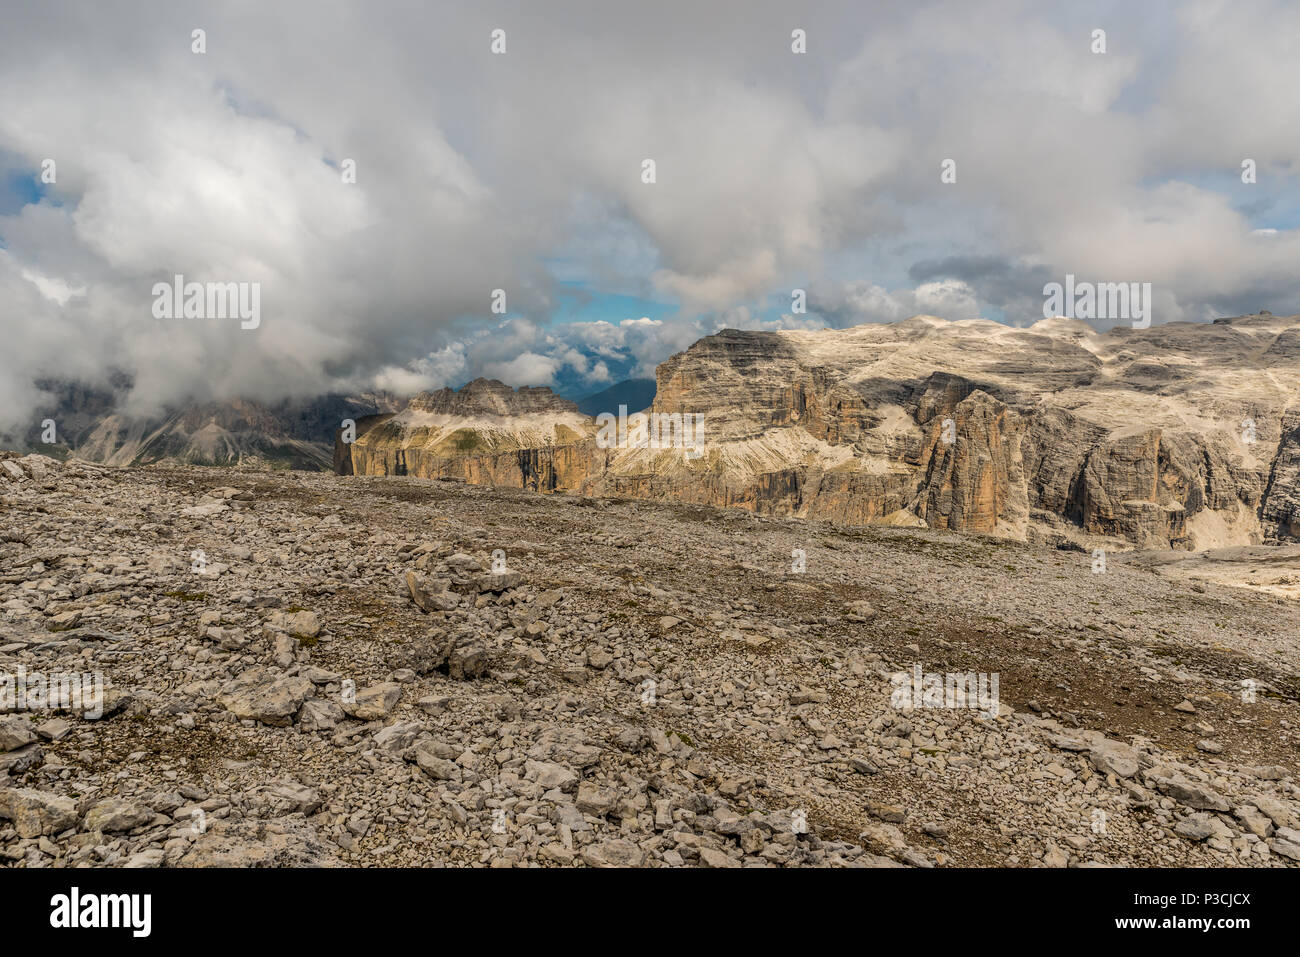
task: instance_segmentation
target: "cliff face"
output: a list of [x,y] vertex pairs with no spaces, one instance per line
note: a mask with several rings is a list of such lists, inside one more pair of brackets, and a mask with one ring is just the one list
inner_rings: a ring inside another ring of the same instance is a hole
[[346,474],[371,475],[407,475],[425,478],[454,478],[477,484],[504,485],[547,492],[574,488],[604,467],[604,456],[596,450],[594,421],[581,413],[574,404],[555,395],[548,389],[524,387],[517,391],[493,380],[477,379],[458,391],[447,389],[416,395],[400,413],[359,423],[357,436],[344,453],[341,435],[337,441],[336,471]]
[[1201,548],[1252,543],[1300,534],[1300,319],[1264,315],[1210,324],[1180,324],[1097,333],[1082,322],[1053,318],[1021,330],[981,320],[952,323],[930,317],[836,331],[720,332],[661,364],[652,414],[698,416],[703,428],[697,456],[678,448],[597,448],[595,422],[546,390],[519,390],[480,380],[460,391],[417,396],[404,411],[359,436],[346,457],[357,474],[406,474],[592,495],[677,500],[845,522],[923,525],[1037,540],[1123,541],[1146,547]]

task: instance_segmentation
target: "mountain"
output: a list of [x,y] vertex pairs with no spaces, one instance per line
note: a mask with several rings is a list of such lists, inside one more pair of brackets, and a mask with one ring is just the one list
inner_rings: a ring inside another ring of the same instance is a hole
[[[414,396],[398,414],[374,417],[358,424],[356,440],[348,445],[339,434],[336,470],[344,474],[437,476],[457,478],[476,483],[538,488],[548,491],[580,481],[596,470],[594,421],[571,402],[542,387],[524,387],[514,390],[498,381],[478,378],[458,391],[446,389]],[[576,453],[576,467],[568,467],[570,453]],[[557,461],[563,474],[557,475]]]
[[145,465],[165,461],[207,465],[268,465],[310,470],[334,468],[332,436],[344,419],[357,419],[398,408],[403,402],[387,393],[370,393],[350,396],[328,395],[308,400],[261,403],[238,399],[200,404],[167,411],[155,417],[133,417],[117,411],[117,394],[108,390],[88,390],[75,385],[61,385],[56,388],[57,404],[40,416],[55,419],[58,440],[52,447],[42,442],[39,428],[31,430],[25,444],[36,451],[111,465]]
[[628,413],[642,411],[650,407],[655,397],[657,382],[653,379],[629,379],[601,391],[576,400],[577,408],[586,415],[596,416],[604,412],[617,414],[620,405],[626,406]]
[[1101,334],[1082,322],[1055,317],[1019,329],[984,320],[950,322],[930,316],[840,330],[758,332],[723,330],[659,365],[652,414],[696,416],[704,423],[698,456],[677,448],[600,447],[595,422],[565,400],[511,399],[505,386],[476,385],[501,400],[486,419],[471,402],[458,412],[445,396],[433,431],[419,401],[359,438],[345,453],[357,474],[395,474],[400,451],[403,474],[593,495],[684,501],[854,524],[925,525],[1032,541],[1135,544],[1144,547],[1202,549],[1300,537],[1300,318],[1259,314],[1203,324],[1175,323],[1139,330],[1120,326]]

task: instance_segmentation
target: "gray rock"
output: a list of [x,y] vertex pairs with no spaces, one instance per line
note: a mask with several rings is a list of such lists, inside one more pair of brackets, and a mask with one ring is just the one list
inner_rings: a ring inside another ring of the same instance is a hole
[[476,579],[477,590],[481,593],[500,593],[512,588],[516,588],[523,584],[523,574],[513,571],[486,574]]
[[555,763],[528,760],[525,766],[528,779],[532,780],[545,789],[558,789],[562,791],[571,791],[578,783],[578,775],[568,768]]
[[626,840],[615,840],[602,843],[589,845],[581,851],[582,860],[592,867],[608,868],[613,867],[638,867],[644,863],[646,855],[640,847]]
[[450,582],[446,580],[428,579],[409,570],[405,577],[408,593],[413,601],[423,612],[450,611],[461,603],[458,595],[448,590]]
[[341,706],[335,702],[327,699],[311,698],[304,701],[298,715],[299,726],[305,730],[332,730],[345,718],[345,714]]
[[109,797],[98,802],[85,813],[84,826],[87,830],[106,832],[126,832],[149,823],[154,819],[155,813],[152,809],[140,803],[120,797]]
[[1180,820],[1174,827],[1174,831],[1181,836],[1193,841],[1203,841],[1215,835],[1217,829],[1213,826],[1212,819],[1206,814],[1193,814]]
[[388,751],[399,752],[410,746],[424,729],[422,723],[413,721],[411,722],[399,722],[384,728],[375,733],[374,738],[376,746]]
[[354,718],[367,721],[380,719],[393,710],[401,697],[401,685],[394,682],[388,682],[358,690],[353,702],[343,701],[342,706],[345,713]]
[[1274,830],[1274,826],[1267,816],[1252,805],[1236,807],[1234,814],[1246,827],[1249,831],[1262,839],[1271,835]]
[[313,683],[300,676],[288,676],[265,669],[248,669],[222,688],[217,700],[226,708],[240,718],[256,720],[271,726],[286,726],[292,723],[307,696],[313,692]]
[[268,627],[296,637],[316,638],[320,634],[321,628],[317,615],[313,612],[308,610],[295,612],[275,611],[266,622]]
[[311,815],[321,807],[322,797],[317,789],[292,780],[284,780],[271,785],[261,790],[258,795],[259,802],[275,817],[296,813]]
[[0,752],[9,752],[25,746],[37,740],[37,733],[27,718],[15,715],[0,715]]
[[1089,760],[1095,768],[1103,773],[1112,774],[1122,778],[1133,777],[1139,771],[1139,754],[1135,749],[1121,742],[1106,739],[1095,743],[1089,753]]
[[428,751],[416,748],[415,760],[418,767],[434,780],[460,782],[464,776],[461,769],[454,761],[440,757]]
[[178,860],[178,866],[235,868],[258,867],[314,867],[335,866],[341,863],[319,838],[314,828],[304,820],[283,819],[274,821],[245,818],[237,821],[219,820],[203,833]]
[[722,851],[707,847],[700,847],[699,852],[700,861],[703,866],[711,868],[732,868],[741,867],[740,863]]
[[26,788],[0,788],[0,819],[11,820],[21,838],[35,838],[58,833],[76,825],[78,820],[76,804],[73,800],[53,794]]

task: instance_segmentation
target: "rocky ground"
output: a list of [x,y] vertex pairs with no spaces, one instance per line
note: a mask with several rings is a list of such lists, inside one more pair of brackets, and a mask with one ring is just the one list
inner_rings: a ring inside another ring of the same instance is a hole
[[[0,861],[9,866],[388,865],[593,866],[1300,865],[1299,620],[1294,602],[1259,591],[1161,575],[1151,563],[1112,553],[1098,574],[1092,554],[926,530],[846,527],[686,505],[584,499],[411,479],[191,468],[118,469],[9,454],[0,464],[0,675],[100,672],[110,684],[102,716],[22,710],[0,715]],[[923,671],[997,674],[997,716],[969,708],[900,708],[891,697],[893,673]],[[793,551],[805,552],[805,571],[792,570]]]

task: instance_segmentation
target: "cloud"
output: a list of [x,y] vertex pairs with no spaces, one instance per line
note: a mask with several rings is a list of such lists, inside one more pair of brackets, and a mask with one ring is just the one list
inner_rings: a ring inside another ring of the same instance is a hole
[[[1277,0],[1184,3],[1175,9],[1110,3],[1085,11],[1020,2],[929,2],[864,9],[850,0],[807,3],[663,0],[648,17],[638,8],[557,0],[543,6],[483,3],[448,10],[398,2],[378,18],[362,3],[278,4],[35,4],[9,9],[0,43],[0,154],[7,181],[30,183],[45,159],[57,160],[57,182],[0,203],[0,314],[7,338],[0,360],[0,426],[29,423],[37,377],[103,381],[116,369],[131,376],[130,410],[233,395],[270,399],[341,389],[436,387],[491,373],[577,391],[635,375],[725,324],[762,328],[891,321],[919,312],[1025,323],[1041,315],[1043,283],[1070,273],[1097,281],[1151,281],[1161,321],[1207,318],[1240,307],[1300,312],[1297,177],[1300,66],[1286,44],[1300,31],[1300,7]],[[256,331],[223,321],[155,321],[150,314],[152,284],[181,273],[191,281],[259,282],[264,318]],[[651,321],[557,322],[561,275],[593,292],[658,298],[669,312]],[[808,289],[810,313],[794,316],[784,304],[793,287]],[[509,321],[489,312],[494,289],[508,292]],[[508,54],[491,55],[488,33],[507,30]],[[808,53],[790,52],[790,29],[808,30]],[[1240,182],[1242,159],[1257,161],[1259,183]],[[207,30],[207,53],[190,51],[194,26]],[[1107,53],[1091,52],[1091,31],[1106,27]],[[956,161],[956,183],[940,182],[940,162]],[[641,181],[643,160],[656,161],[656,183]],[[355,160],[356,183],[343,183],[341,166]]]
[[553,357],[545,356],[532,352],[525,352],[509,360],[487,362],[484,366],[484,371],[488,377],[500,380],[511,386],[528,385],[541,385],[550,386],[555,384],[555,377],[561,363]]
[[810,293],[809,310],[825,319],[825,324],[839,328],[865,323],[882,323],[893,322],[919,314],[935,315],[955,320],[979,317],[976,293],[972,287],[960,279],[944,278],[918,284],[915,288],[905,288],[889,291],[878,285],[864,281],[856,281],[828,288],[822,287]]

